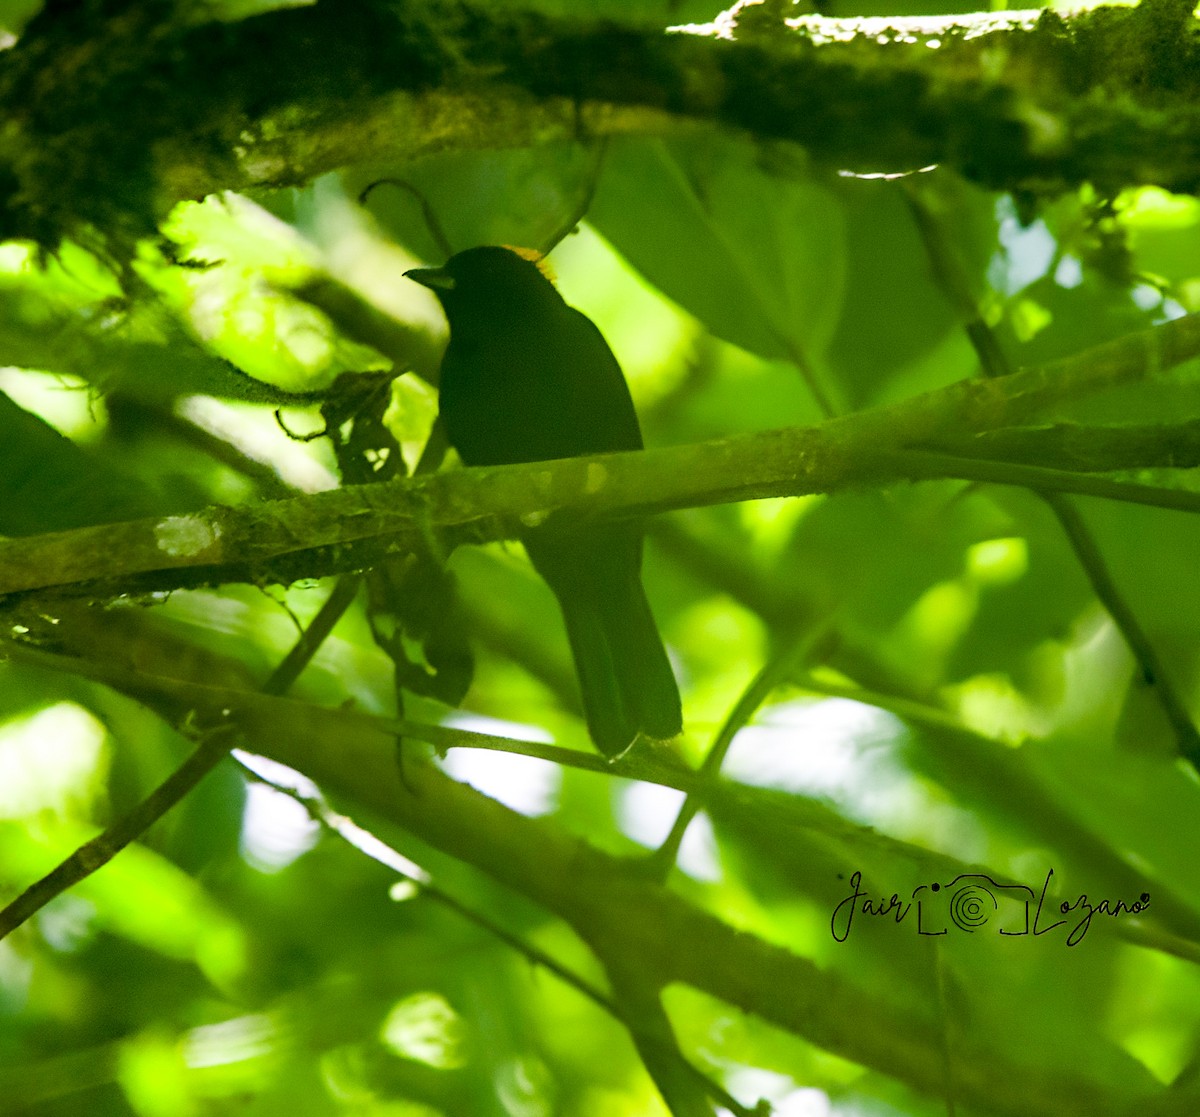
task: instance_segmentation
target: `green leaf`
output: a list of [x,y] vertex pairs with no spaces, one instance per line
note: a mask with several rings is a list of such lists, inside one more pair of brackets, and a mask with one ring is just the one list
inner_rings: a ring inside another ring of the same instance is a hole
[[145,494],[135,481],[102,462],[97,457],[70,441],[39,417],[17,406],[7,395],[0,393],[0,526],[1,534],[24,535],[131,518],[146,511]]
[[[347,171],[342,178],[347,195],[356,199],[367,187],[366,207],[390,236],[408,247],[420,258],[441,264],[446,257],[445,246],[452,253],[481,244],[505,244],[542,250],[568,223],[581,216],[597,166],[596,152],[577,144],[563,144],[531,149],[445,154],[402,165],[373,163]],[[442,246],[422,209],[426,204],[449,244]]]
[[596,228],[648,279],[721,338],[767,358],[807,358],[825,346],[840,310],[845,282],[843,209],[832,191],[803,173],[790,177],[771,173],[767,154],[747,141],[713,137],[670,141],[622,140],[611,144],[589,218]]

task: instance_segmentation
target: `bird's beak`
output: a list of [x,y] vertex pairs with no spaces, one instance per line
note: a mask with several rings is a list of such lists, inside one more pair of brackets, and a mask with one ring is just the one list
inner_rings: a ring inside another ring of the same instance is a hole
[[437,292],[453,290],[455,286],[455,280],[448,272],[440,268],[419,268],[406,271],[403,276]]

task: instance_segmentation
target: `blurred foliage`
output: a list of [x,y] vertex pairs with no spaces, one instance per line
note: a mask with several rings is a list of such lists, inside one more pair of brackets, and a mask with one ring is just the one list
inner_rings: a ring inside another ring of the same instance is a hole
[[[726,769],[731,782],[688,834],[677,888],[708,910],[882,994],[944,1037],[950,1077],[992,1057],[1051,1072],[1064,1067],[1107,1085],[1168,1083],[1197,1063],[1200,884],[1194,853],[1200,791],[1176,762],[1170,728],[1047,505],[1025,490],[933,481],[888,490],[690,510],[652,524],[645,580],[684,690],[687,755],[700,757],[747,683],[796,626],[829,626],[806,666],[737,736]],[[975,375],[979,364],[925,254],[900,182],[852,179],[748,138],[698,137],[446,155],[408,166],[363,165],[296,190],[181,204],[123,286],[81,245],[41,258],[22,245],[0,245],[0,533],[17,536],[331,487],[339,464],[321,432],[320,407],[343,374],[395,372],[383,413],[397,473],[415,469],[435,412],[418,362],[303,297],[313,278],[332,279],[416,334],[442,329],[426,293],[400,278],[404,268],[480,242],[548,246],[560,289],[601,326],[626,370],[651,447],[799,423],[895,400]],[[141,841],[0,944],[0,1113],[35,1117],[200,1115],[655,1114],[665,1109],[624,1030],[571,988],[427,895],[396,889],[396,872],[316,824],[295,800],[228,763]],[[1153,189],[1102,199],[1087,189],[1031,209],[932,172],[917,183],[987,322],[1013,365],[1038,363],[1200,308],[1200,203]],[[97,684],[0,661],[0,900],[9,898],[149,791],[184,757],[188,745],[147,711]],[[406,715],[585,745],[566,644],[552,597],[513,544],[460,551],[450,559],[478,666],[462,711],[410,694]],[[781,1114],[944,1114],[947,1105],[688,989],[671,988],[666,1005],[686,1055],[747,1103],[767,1097]],[[96,625],[135,667],[193,678],[219,654],[239,686],[261,683],[319,609],[327,584],[229,586],[54,618],[63,627]],[[1162,922],[1146,928],[1097,916],[1085,938],[918,937],[911,924],[860,916],[844,942],[830,932],[854,871],[878,898],[965,870],[1039,890],[1052,870],[1049,898],[1133,901],[1147,891]],[[1079,510],[1190,709],[1200,711],[1200,528],[1182,513],[1080,499]],[[667,833],[678,795],[515,757],[457,751],[444,764],[453,775],[615,853],[639,853]],[[583,943],[539,909],[407,835],[380,826],[380,835],[431,873],[440,887],[596,983],[604,980]],[[362,598],[342,620],[293,691],[310,702],[392,713],[395,676]],[[1200,375],[1194,366],[1061,409],[1061,418],[1100,423],[1175,421],[1200,414]],[[674,22],[712,16],[692,2],[542,2],[542,7]],[[33,5],[0,6],[0,24],[18,31]],[[234,19],[270,3],[213,5]],[[877,10],[834,3],[832,15]]]

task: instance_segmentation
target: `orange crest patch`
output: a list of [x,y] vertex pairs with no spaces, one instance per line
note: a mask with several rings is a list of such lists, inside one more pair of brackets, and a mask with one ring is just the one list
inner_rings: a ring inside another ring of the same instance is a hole
[[534,264],[547,280],[554,284],[556,279],[551,265],[544,254],[534,249],[520,246],[508,245],[503,245],[503,247],[524,259]]

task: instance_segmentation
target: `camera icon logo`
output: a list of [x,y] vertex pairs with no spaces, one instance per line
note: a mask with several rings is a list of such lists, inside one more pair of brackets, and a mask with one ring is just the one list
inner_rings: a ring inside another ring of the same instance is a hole
[[934,883],[917,887],[912,894],[917,904],[918,933],[925,935],[945,935],[951,925],[969,934],[992,926],[1000,935],[1021,936],[1030,933],[1030,906],[1035,898],[1033,890],[1027,886],[1016,884],[999,884],[986,874],[960,874],[947,884]]

